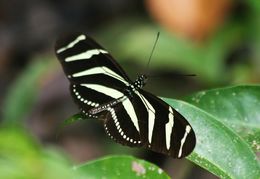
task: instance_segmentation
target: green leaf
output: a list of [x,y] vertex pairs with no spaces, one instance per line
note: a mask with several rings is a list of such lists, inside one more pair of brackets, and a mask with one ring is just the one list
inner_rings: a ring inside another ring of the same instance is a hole
[[221,178],[232,178],[259,179],[260,175],[260,167],[256,156],[251,149],[244,140],[240,138],[237,134],[227,127],[212,115],[203,110],[185,102],[169,99],[164,98],[165,101],[171,105],[176,109],[189,121],[193,128],[195,132],[197,141],[196,146],[192,154],[187,158],[190,160]]
[[260,86],[246,85],[244,86],[237,86],[217,89],[199,92],[186,98],[187,101],[200,108],[212,115],[227,126],[231,128],[235,131],[248,142],[255,151],[260,151]]
[[81,175],[85,178],[91,179],[92,177],[93,179],[100,178],[135,178],[139,177],[144,178],[158,178],[162,179],[165,178],[169,179],[170,177],[161,169],[155,165],[143,160],[138,159],[131,156],[110,156],[97,160],[75,167],[75,170],[81,173]]
[[44,59],[39,59],[41,60],[36,60],[31,63],[24,71],[9,89],[6,97],[4,102],[3,111],[3,121],[6,123],[17,123],[21,121],[21,120],[25,120],[26,117],[33,106],[36,99],[37,93],[41,85],[42,80],[45,75],[52,69],[53,63],[52,61]]
[[79,114],[76,114],[70,117],[62,122],[61,127],[62,128],[75,122],[82,120],[83,120],[87,117],[83,116],[81,113],[77,113]]
[[80,113],[78,114],[76,114],[70,117],[62,122],[57,130],[56,137],[57,138],[63,128],[69,125],[74,123],[75,122],[82,120],[86,119],[85,118],[85,116],[84,116]]

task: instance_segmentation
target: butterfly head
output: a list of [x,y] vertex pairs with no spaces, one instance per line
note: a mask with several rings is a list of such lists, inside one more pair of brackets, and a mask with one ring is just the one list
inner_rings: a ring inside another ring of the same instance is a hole
[[136,80],[135,79],[134,85],[138,88],[142,88],[146,83],[148,79],[148,77],[144,74],[141,75],[140,74]]

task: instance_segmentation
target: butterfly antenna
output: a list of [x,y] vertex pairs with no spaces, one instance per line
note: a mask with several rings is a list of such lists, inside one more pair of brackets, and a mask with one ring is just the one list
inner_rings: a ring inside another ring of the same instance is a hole
[[156,38],[156,39],[153,46],[152,50],[150,54],[150,56],[147,63],[146,68],[146,73],[145,73],[148,77],[149,75],[149,65],[154,51],[160,35],[160,32],[158,32]]
[[[172,76],[183,76],[186,77],[184,76],[193,77],[198,76],[195,74],[172,74]],[[150,75],[147,77],[158,78],[162,78],[163,76],[164,75],[157,76],[159,75]]]

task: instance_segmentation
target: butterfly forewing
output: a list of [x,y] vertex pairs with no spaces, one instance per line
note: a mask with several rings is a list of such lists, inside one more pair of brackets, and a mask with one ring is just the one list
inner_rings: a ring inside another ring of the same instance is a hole
[[140,90],[140,95],[141,93],[143,99],[145,99],[148,104],[154,108],[149,110],[154,112],[154,117],[152,114],[148,122],[148,137],[150,137],[150,143],[147,148],[150,148],[151,150],[166,154],[171,156],[175,158],[180,158],[186,156],[191,153],[195,146],[196,141],[194,131],[192,130],[190,125],[184,117],[173,108],[163,101],[157,97],[143,90]]
[[104,127],[108,136],[118,143],[132,147],[144,147],[157,152],[171,156],[175,158],[181,158],[186,156],[191,153],[195,146],[196,140],[194,132],[189,124],[184,117],[162,100],[151,94],[141,89],[139,78],[134,82],[131,81],[122,69],[107,51],[88,36],[83,34],[73,34],[64,36],[57,41],[55,49],[57,56],[63,67],[65,73],[70,82],[70,87],[73,99],[77,103],[81,110],[86,116],[96,118],[104,118]]
[[89,37],[83,34],[71,34],[61,37],[57,42],[55,48],[56,54],[63,67],[65,73],[67,77],[71,83],[70,89],[74,100],[79,106],[84,114],[91,117],[87,112],[92,108],[111,101],[123,95],[123,93],[119,91],[123,89],[131,82],[125,73],[108,52],[102,47]]
[[[91,74],[98,74],[102,73],[115,78],[125,83],[131,81],[122,69],[108,52],[91,38],[84,34],[68,34],[59,38],[56,43],[55,48],[56,54],[62,65],[67,77],[77,73],[92,69],[88,72]],[[77,81],[77,78],[71,78],[70,81],[75,82]]]

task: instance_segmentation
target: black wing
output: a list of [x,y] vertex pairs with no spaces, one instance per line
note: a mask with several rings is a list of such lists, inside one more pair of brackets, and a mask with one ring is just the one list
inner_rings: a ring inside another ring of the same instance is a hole
[[71,84],[70,87],[73,98],[76,103],[86,115],[91,116],[88,112],[91,108],[96,107],[102,104],[112,101],[118,97],[122,96],[122,93],[115,93],[122,90],[131,82],[131,81],[122,69],[113,58],[106,50],[85,34],[68,34],[58,39],[56,43],[55,49],[56,55],[61,63],[64,71]]
[[[175,158],[181,158],[190,154],[194,149],[196,142],[195,134],[189,123],[187,121],[179,112],[157,97],[143,90],[140,90],[135,92],[132,98],[128,99],[121,104],[111,108],[111,112],[107,114],[107,119],[105,123],[105,128],[108,135],[117,142],[131,147],[136,146],[142,146],[153,151],[171,156]],[[128,106],[124,104],[128,103]]]
[[106,116],[106,120],[104,122],[105,131],[109,137],[118,143],[132,147],[138,147],[143,146],[140,135],[139,131],[138,131],[133,122],[131,117],[130,117],[128,112],[131,110],[127,109],[123,106],[124,102],[117,105],[113,108],[109,108],[108,111],[109,111]]
[[[148,130],[151,138],[148,146],[146,146],[147,148],[157,152],[169,155],[175,158],[181,158],[186,156],[190,154],[193,150],[195,146],[196,142],[195,134],[191,126],[185,118],[178,112],[173,108],[163,101],[157,97],[141,89],[140,93],[142,96],[149,104],[154,109],[149,109],[149,111],[153,112],[155,116],[154,117],[154,123],[149,126],[150,120],[148,122]],[[149,141],[149,135],[148,138]]]

